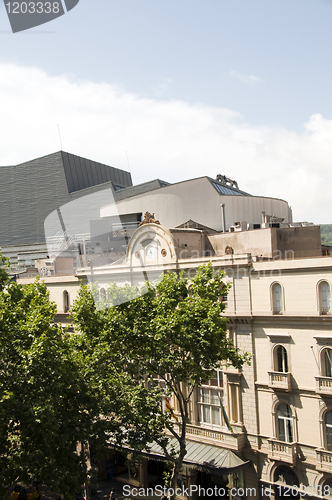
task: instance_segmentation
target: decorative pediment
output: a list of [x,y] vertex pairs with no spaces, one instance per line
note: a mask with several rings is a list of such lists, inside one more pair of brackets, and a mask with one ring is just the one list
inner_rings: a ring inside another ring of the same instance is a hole
[[176,261],[176,255],[174,241],[172,234],[168,229],[158,223],[153,222],[151,223],[146,222],[139,227],[131,237],[127,250],[127,262],[132,267],[139,267],[162,266]]

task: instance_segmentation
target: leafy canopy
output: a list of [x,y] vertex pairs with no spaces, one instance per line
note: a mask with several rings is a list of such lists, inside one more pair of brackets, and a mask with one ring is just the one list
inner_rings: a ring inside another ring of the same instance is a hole
[[[141,450],[154,440],[163,447],[166,458],[172,463],[171,485],[175,485],[186,451],[186,427],[189,421],[189,402],[194,389],[210,378],[222,362],[230,362],[234,367],[241,368],[244,363],[249,361],[249,356],[239,351],[232,343],[227,334],[226,319],[224,313],[225,305],[221,298],[227,294],[230,286],[223,282],[223,271],[214,272],[211,263],[198,268],[196,276],[190,280],[184,274],[166,273],[155,287],[147,282],[143,293],[128,285],[120,286],[112,284],[99,304],[98,288],[83,286],[73,309],[73,314],[77,332],[76,346],[84,360],[85,369],[96,388],[103,387],[103,392],[99,394],[106,402],[105,415],[111,415],[110,421],[117,421],[120,429],[126,429],[124,444],[137,450]],[[176,425],[169,414],[161,411],[160,397],[174,395],[180,409],[180,422]],[[176,438],[179,446],[177,450],[169,450],[166,429]],[[139,394],[138,399],[132,396]]]
[[15,481],[29,482],[31,476],[36,476],[45,483],[64,494],[64,498],[73,498],[77,489],[84,479],[84,470],[85,458],[76,454],[77,442],[87,440],[96,433],[95,417],[99,415],[99,408],[89,390],[77,367],[77,362],[72,351],[69,336],[53,321],[57,306],[49,301],[49,294],[45,285],[39,281],[23,286],[9,281],[8,276],[4,274],[0,291],[0,479],[0,497],[7,498],[8,490]]

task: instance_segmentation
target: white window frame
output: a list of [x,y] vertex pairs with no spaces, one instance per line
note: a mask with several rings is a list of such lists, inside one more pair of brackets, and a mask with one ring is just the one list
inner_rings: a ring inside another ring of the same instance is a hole
[[320,315],[327,315],[331,314],[331,287],[330,283],[326,280],[322,280],[318,283],[317,287],[318,309]]
[[[274,348],[273,357],[273,362],[274,366],[273,367],[273,371],[281,373],[288,373],[289,371],[289,359],[288,352],[285,346],[281,344],[277,344]],[[278,352],[280,348],[283,349],[282,362],[282,366],[285,369],[279,370]]]
[[[326,377],[332,377],[332,348],[330,347],[324,347],[320,352],[321,373],[321,376]],[[327,371],[327,365],[329,365],[329,369]]]
[[[292,409],[290,405],[288,403],[284,402],[279,402],[279,403],[276,409],[276,421],[277,439],[282,442],[291,443],[295,442],[294,427],[294,419]],[[289,408],[291,416],[287,417],[281,416],[279,416],[279,410],[281,405],[285,405]],[[283,422],[283,424],[285,439],[281,439],[280,426],[280,422]],[[287,422],[290,424],[292,436],[289,435],[289,428],[288,430]],[[291,441],[289,437],[292,437]]]
[[[206,427],[220,429],[224,425],[218,395],[223,402],[223,373],[221,369],[216,370],[217,377],[211,379],[206,382],[199,388],[197,388],[197,411],[199,425]],[[212,423],[217,413],[219,416],[219,423]],[[213,385],[213,380],[217,380],[217,385]],[[209,415],[208,419],[204,418]]]
[[[273,282],[271,285],[271,308],[272,314],[276,315],[279,314],[283,314],[284,310],[284,293],[282,285],[278,282]],[[276,292],[277,286],[279,291],[280,295],[278,298]]]

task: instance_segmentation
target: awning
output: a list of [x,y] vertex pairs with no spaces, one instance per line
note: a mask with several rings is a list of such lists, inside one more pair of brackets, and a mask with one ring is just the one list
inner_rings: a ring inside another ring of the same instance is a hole
[[[187,440],[186,443],[187,454],[185,455],[183,463],[191,468],[207,472],[218,475],[223,475],[232,473],[250,466],[250,461],[244,461],[233,452],[230,450],[207,444]],[[166,461],[163,450],[155,441],[144,454],[149,457],[157,460]],[[179,449],[179,445],[176,439],[173,436],[168,447],[169,451],[173,447],[176,451]]]

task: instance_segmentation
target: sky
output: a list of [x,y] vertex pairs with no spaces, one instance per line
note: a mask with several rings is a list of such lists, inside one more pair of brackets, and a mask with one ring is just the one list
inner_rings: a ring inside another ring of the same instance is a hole
[[60,18],[38,27],[19,33],[12,34],[4,3],[0,3],[0,165],[16,164],[57,151],[63,150],[130,171],[135,184],[156,178],[172,182],[208,175],[224,174],[237,180],[240,188],[252,194],[286,199],[292,207],[294,220],[332,224],[332,56],[332,0],[167,0],[80,0],[77,6]]

